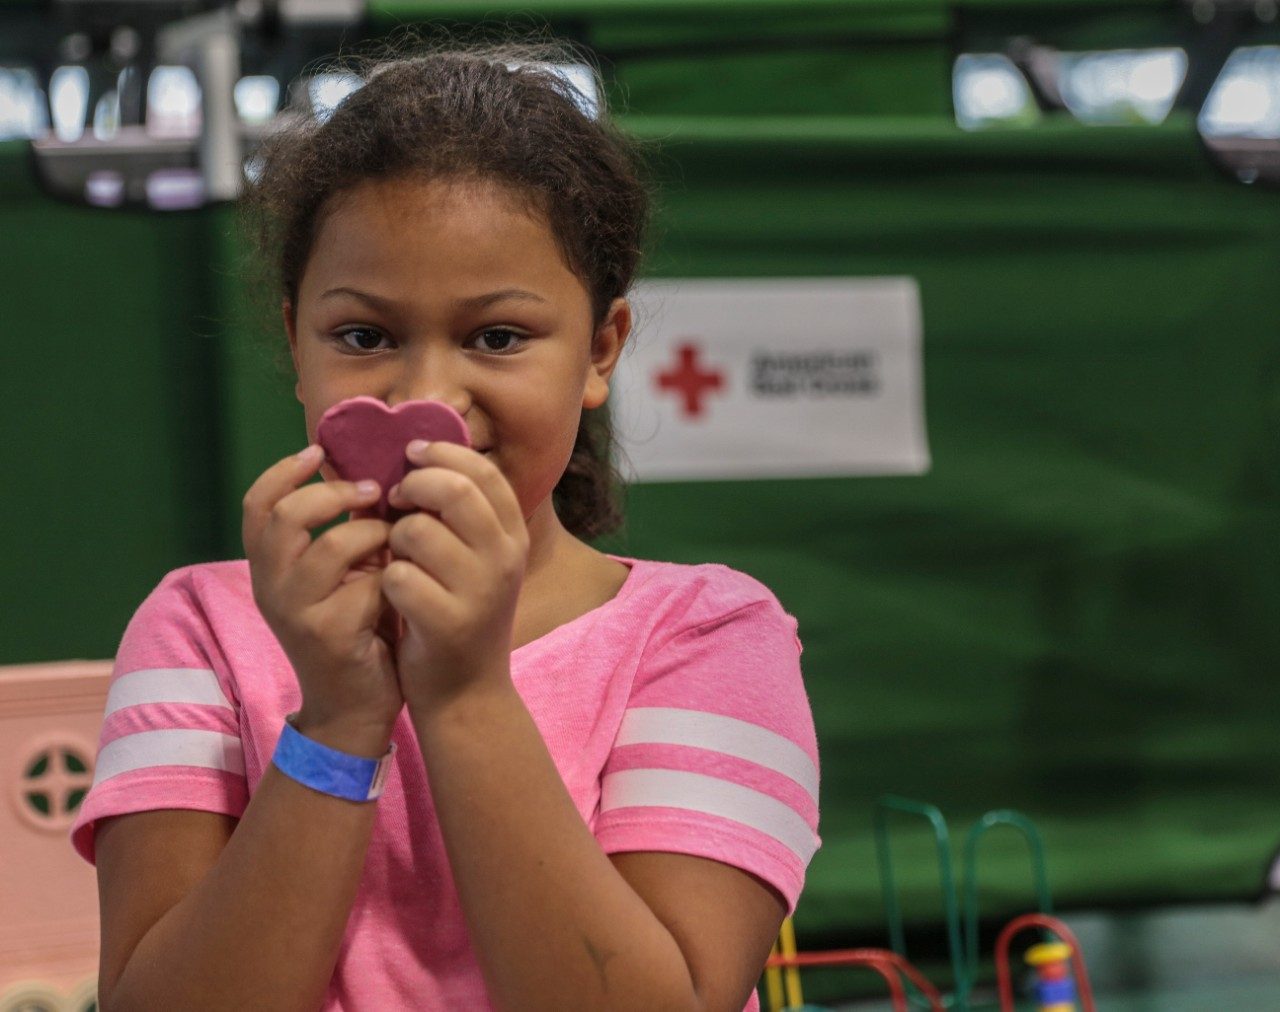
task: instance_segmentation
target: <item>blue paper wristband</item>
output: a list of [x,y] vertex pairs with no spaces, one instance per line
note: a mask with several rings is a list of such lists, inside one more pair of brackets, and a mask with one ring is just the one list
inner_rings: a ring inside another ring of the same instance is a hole
[[392,742],[387,753],[380,759],[367,759],[330,748],[303,735],[292,726],[291,719],[296,714],[290,714],[286,719],[273,756],[273,763],[283,773],[298,782],[319,792],[353,801],[372,801],[381,795],[395,746]]

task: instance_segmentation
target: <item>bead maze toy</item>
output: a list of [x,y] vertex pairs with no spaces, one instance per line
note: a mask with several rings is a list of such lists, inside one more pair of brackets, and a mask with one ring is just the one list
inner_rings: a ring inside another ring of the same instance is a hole
[[1042,914],[1021,915],[1009,922],[1002,930],[997,940],[995,954],[1001,1012],[1014,1012],[1015,1002],[1009,964],[1008,951],[1013,937],[1028,927],[1040,927],[1058,936],[1058,942],[1042,942],[1031,947],[1024,955],[1025,961],[1035,969],[1037,1012],[1077,1012],[1077,984],[1080,1003],[1086,1012],[1093,1012],[1094,1006],[1091,984],[1082,958],[1080,945],[1068,927],[1056,918]]
[[925,999],[931,1012],[940,1012],[946,1007],[941,994],[920,971],[899,955],[885,949],[863,948],[812,953],[799,953],[796,949],[793,921],[787,917],[766,966],[765,982],[769,1008],[774,1012],[785,1009],[789,1012],[821,1012],[819,1006],[805,1005],[800,982],[799,967],[861,966],[873,970],[883,978],[889,990],[895,1012],[908,1012],[908,1002],[903,978],[910,982]]
[[[798,971],[805,966],[862,966],[879,973],[887,985],[895,1012],[907,1012],[909,1007],[966,1012],[991,1005],[974,1003],[973,989],[979,970],[978,854],[980,841],[991,831],[1004,826],[1020,834],[1028,849],[1037,910],[1012,919],[1001,931],[994,951],[1000,1012],[1016,1012],[1009,951],[1013,938],[1027,928],[1040,928],[1047,937],[1024,956],[1036,975],[1036,1012],[1095,1012],[1094,999],[1080,947],[1070,929],[1052,914],[1042,836],[1028,817],[1011,809],[990,810],[978,818],[966,834],[962,855],[963,889],[959,904],[953,876],[953,854],[947,824],[938,807],[888,794],[877,801],[873,817],[875,843],[891,948],[868,948],[812,953],[797,952],[793,925],[788,918],[766,966],[764,983],[770,1012],[818,1009],[804,1004]],[[938,868],[949,959],[953,982],[952,994],[945,996],[907,959],[904,923],[893,866],[889,820],[902,817],[923,819],[932,833]]]

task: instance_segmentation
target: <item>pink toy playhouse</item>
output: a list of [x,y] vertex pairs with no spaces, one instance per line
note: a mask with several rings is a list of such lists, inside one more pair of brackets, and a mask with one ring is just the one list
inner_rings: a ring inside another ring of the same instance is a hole
[[110,661],[74,661],[0,668],[0,817],[0,1012],[89,1012],[95,1008],[99,930],[95,873],[71,848],[67,832],[93,777],[93,765],[111,668]]

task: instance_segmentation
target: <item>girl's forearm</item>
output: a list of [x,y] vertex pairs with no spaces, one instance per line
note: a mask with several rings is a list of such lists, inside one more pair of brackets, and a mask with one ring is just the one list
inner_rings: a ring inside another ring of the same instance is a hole
[[142,937],[102,1003],[104,1010],[269,1008],[273,1010],[315,1010],[324,999],[363,869],[376,803],[352,802],[315,792],[282,774],[270,765],[229,841],[203,879]]
[[578,812],[525,705],[513,687],[465,696],[429,712],[412,712],[456,886],[492,1000],[498,1009],[698,1009],[697,996],[684,958],[673,937],[603,853]]

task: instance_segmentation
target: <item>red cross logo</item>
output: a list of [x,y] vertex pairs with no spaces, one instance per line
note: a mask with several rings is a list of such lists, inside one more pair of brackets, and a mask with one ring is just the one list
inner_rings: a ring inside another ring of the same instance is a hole
[[683,398],[682,411],[686,417],[695,418],[703,414],[703,398],[709,391],[721,391],[726,387],[723,371],[703,367],[698,364],[699,348],[691,343],[683,343],[676,347],[677,365],[657,373],[656,382],[658,389],[677,392]]

